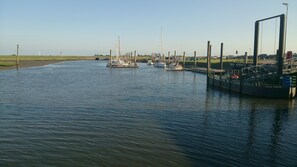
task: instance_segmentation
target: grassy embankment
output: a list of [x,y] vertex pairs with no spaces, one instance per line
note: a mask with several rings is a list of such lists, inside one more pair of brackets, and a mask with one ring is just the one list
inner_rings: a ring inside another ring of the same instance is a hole
[[[31,56],[29,55],[23,56],[24,55],[20,56],[19,57],[20,64],[23,61],[65,61],[82,60],[92,60],[95,58],[92,56]],[[15,56],[10,56],[2,55],[4,56],[0,56],[0,66],[5,67],[11,67],[16,65],[16,61],[17,57]]]

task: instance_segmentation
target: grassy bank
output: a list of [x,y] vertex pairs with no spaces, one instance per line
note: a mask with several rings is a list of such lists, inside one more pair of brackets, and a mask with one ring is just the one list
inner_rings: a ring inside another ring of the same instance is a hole
[[[37,56],[27,55],[25,56],[21,55],[20,57],[19,55],[19,60],[20,66],[18,67],[27,67],[44,65],[58,62],[65,61],[85,60],[93,60],[96,58],[93,56]],[[17,57],[12,55],[0,55],[0,70],[10,69],[15,68],[16,64],[16,61]]]
[[0,62],[0,66],[3,67],[8,67],[15,66],[15,62]]
[[[45,61],[60,61],[77,60],[93,60],[96,58],[93,56],[35,56],[28,55],[24,56],[19,56],[19,59],[20,61],[25,60]],[[11,56],[3,55],[1,56],[0,57],[0,62],[7,61],[16,61],[16,56]]]

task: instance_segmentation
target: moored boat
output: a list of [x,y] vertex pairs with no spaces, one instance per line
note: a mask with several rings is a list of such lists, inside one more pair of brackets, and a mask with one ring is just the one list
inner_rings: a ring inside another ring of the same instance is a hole
[[183,69],[183,67],[177,62],[169,64],[166,68],[167,71],[182,71]]
[[166,64],[164,62],[158,61],[154,64],[154,67],[159,68],[166,68]]

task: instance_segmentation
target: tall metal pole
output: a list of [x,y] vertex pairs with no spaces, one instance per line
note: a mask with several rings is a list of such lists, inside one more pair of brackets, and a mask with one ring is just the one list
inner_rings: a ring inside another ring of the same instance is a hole
[[258,63],[258,46],[259,38],[258,40],[259,30],[259,21],[256,21],[255,23],[255,27],[254,42],[254,49],[253,62],[253,66],[256,66]]
[[286,6],[286,16],[285,20],[286,18],[285,23],[285,28],[284,43],[284,52],[286,55],[286,45],[287,41],[286,43],[287,36],[287,32],[288,26],[287,28],[288,16],[288,3],[284,3],[282,4]]
[[278,61],[278,74],[280,77],[283,73],[283,63],[284,53],[285,33],[285,19],[286,19],[284,14],[283,14],[281,15],[280,16],[280,27],[279,40],[279,44]]
[[[161,25],[161,55],[164,56],[163,51],[163,27]],[[164,64],[165,63],[165,59],[163,59]]]
[[210,41],[208,41],[207,44],[207,85],[209,85],[209,79],[210,65]]

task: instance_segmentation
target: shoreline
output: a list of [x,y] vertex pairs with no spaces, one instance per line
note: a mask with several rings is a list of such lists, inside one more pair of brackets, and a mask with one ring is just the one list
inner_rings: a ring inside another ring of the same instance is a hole
[[[65,61],[66,60],[46,60],[42,61],[38,60],[20,60],[19,63],[19,68],[35,67],[39,66],[43,66],[45,65],[57,63]],[[12,65],[14,66],[0,66],[0,71],[5,70],[12,70],[17,68],[16,65]]]

